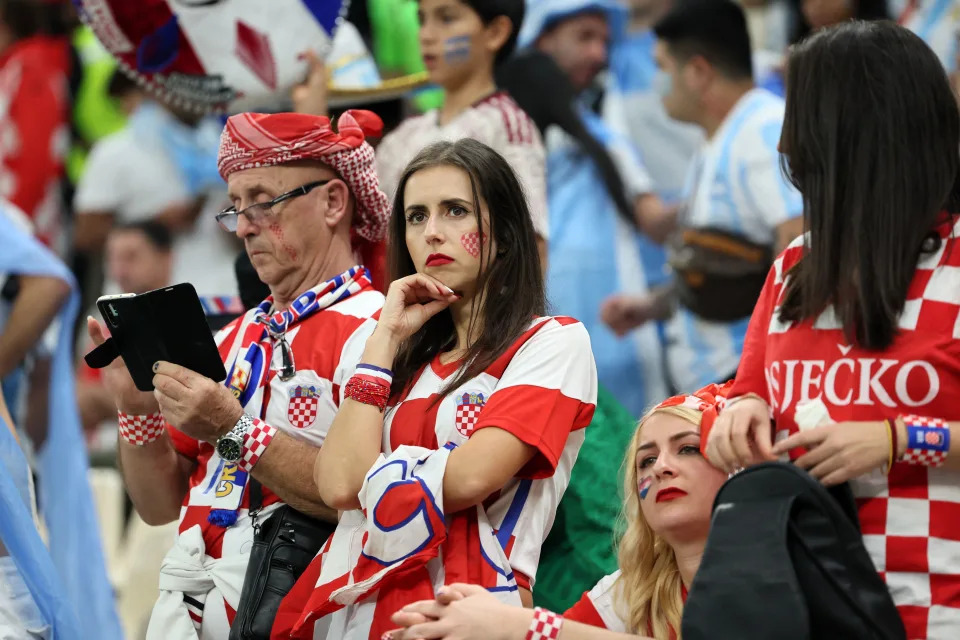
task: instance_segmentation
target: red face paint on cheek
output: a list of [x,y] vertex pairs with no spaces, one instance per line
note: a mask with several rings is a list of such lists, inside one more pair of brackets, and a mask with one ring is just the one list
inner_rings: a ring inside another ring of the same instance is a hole
[[486,243],[486,235],[479,232],[472,232],[461,235],[460,242],[463,247],[472,257],[477,258],[480,254],[481,240]]
[[298,254],[295,248],[284,241],[284,233],[279,224],[274,223],[269,226],[270,231],[275,235],[280,242],[281,247],[291,260],[296,261]]

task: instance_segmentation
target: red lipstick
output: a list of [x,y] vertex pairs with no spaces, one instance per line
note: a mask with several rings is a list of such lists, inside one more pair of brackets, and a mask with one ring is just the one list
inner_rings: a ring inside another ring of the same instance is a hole
[[656,502],[669,501],[688,495],[686,491],[675,487],[668,487],[660,490],[656,495]]
[[425,263],[427,267],[438,266],[442,266],[454,262],[454,259],[444,254],[437,253],[429,255]]

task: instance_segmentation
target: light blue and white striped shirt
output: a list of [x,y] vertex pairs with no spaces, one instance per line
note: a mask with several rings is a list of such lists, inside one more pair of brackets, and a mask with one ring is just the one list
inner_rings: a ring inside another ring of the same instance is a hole
[[[690,228],[716,228],[739,234],[758,244],[775,244],[777,226],[790,219],[802,215],[802,197],[781,172],[777,148],[783,121],[784,101],[764,89],[752,89],[740,99],[712,138],[702,148],[691,168],[686,191],[687,209],[682,221],[683,226]],[[734,373],[738,364],[749,318],[730,323],[708,322],[681,306],[667,324],[667,365],[672,381],[680,391],[691,391]]]

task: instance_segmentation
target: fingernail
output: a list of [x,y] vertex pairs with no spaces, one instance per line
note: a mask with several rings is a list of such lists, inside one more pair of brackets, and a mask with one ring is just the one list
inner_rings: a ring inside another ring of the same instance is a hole
[[152,367],[153,372],[155,372],[156,373],[159,367],[159,361],[158,361],[154,363]]
[[455,294],[455,292],[450,288],[445,286],[444,288],[451,294]]
[[392,640],[393,638],[393,632],[391,631],[387,631],[389,632],[385,632],[381,637],[381,640]]

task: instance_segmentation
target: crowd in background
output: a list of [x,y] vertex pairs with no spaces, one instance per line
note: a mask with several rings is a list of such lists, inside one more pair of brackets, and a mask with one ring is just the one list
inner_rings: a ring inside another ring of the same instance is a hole
[[[339,39],[360,55],[313,57],[305,81],[268,110],[335,116],[350,108],[370,109],[384,120],[383,134],[372,139],[381,189],[392,202],[409,162],[430,143],[473,137],[499,152],[517,175],[529,208],[551,316],[577,318],[586,330],[596,367],[595,412],[574,468],[563,468],[569,487],[541,553],[534,601],[562,612],[606,575],[629,570],[611,548],[621,486],[610,462],[640,444],[639,418],[648,422],[647,437],[662,449],[684,425],[700,427],[704,392],[738,376],[751,318],[773,261],[803,232],[804,199],[783,168],[780,147],[789,48],[814,32],[852,19],[897,21],[921,37],[936,54],[955,86],[959,86],[960,3],[952,0],[741,0],[742,12],[726,2],[671,0],[530,0],[512,15],[508,5],[457,0],[398,0],[397,30],[419,31],[419,43],[401,43],[403,62],[387,61],[371,3],[354,0]],[[234,204],[217,157],[225,119],[168,104],[123,73],[66,1],[0,0],[0,217],[5,225],[32,236],[69,266],[78,285],[80,317],[99,317],[95,299],[107,293],[142,293],[184,281],[195,286],[214,330],[258,304],[270,293],[246,255],[241,233],[225,233],[214,216]],[[72,294],[61,275],[0,270],[0,382],[27,457],[35,467],[57,407],[49,403],[59,334],[69,335],[76,382],[69,399],[77,405],[87,448],[104,556],[127,638],[142,637],[156,597],[159,568],[176,533],[177,522],[148,527],[126,497],[116,455],[117,407],[101,373],[81,361],[93,345],[81,320],[58,314]],[[613,582],[597,584],[581,620],[611,629],[667,636],[678,625],[681,602],[669,602],[662,620],[639,606],[624,618],[604,609]],[[398,96],[371,89],[337,100],[335,81],[360,57],[378,78],[426,70],[431,84]],[[389,282],[383,244],[363,250],[375,287],[386,292]],[[727,476],[698,458],[689,471],[718,486]],[[696,398],[685,412],[660,402],[677,395]],[[655,586],[636,583],[631,590],[647,607]],[[455,30],[468,23],[468,44],[458,45]],[[627,501],[639,480],[631,463]],[[519,576],[520,588],[532,590],[532,576]],[[634,515],[647,505],[632,495]],[[630,545],[646,534],[630,529]],[[761,382],[743,391],[762,395]],[[682,562],[676,575],[692,579]],[[510,16],[499,33],[495,21]]]

